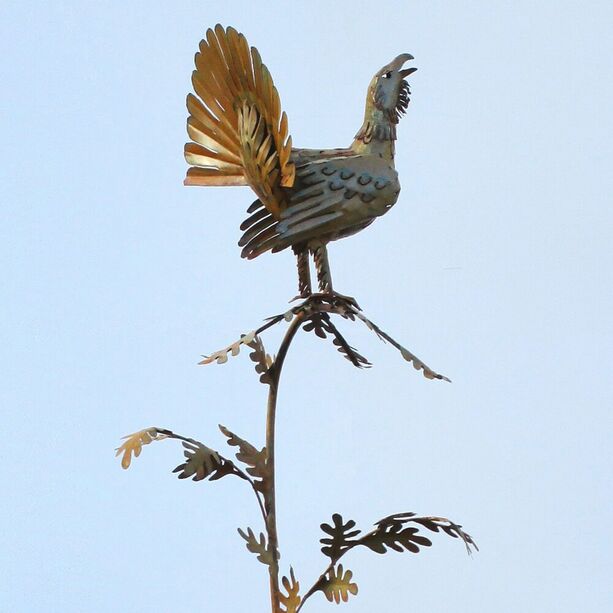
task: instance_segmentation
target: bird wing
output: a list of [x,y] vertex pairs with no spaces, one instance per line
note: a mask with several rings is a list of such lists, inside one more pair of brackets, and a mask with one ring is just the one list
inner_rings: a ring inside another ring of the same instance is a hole
[[204,186],[249,185],[265,207],[276,219],[287,204],[283,188],[294,184],[295,168],[290,158],[292,144],[285,112],[281,112],[280,99],[269,72],[255,47],[250,48],[244,36],[231,27],[224,29],[219,23],[214,30],[209,29],[196,54],[192,81],[196,96],[188,93],[187,104],[188,111],[187,132],[192,141],[185,145],[185,159],[190,164],[184,184]]
[[268,250],[277,252],[290,246],[306,242],[312,239],[333,240],[355,233],[368,225],[395,202],[399,188],[396,174],[384,162],[370,156],[359,155],[349,150],[336,150],[336,155],[316,156],[314,150],[304,153],[296,149],[292,157],[296,164],[296,184],[292,190],[287,207],[281,213],[279,220],[275,220],[262,209],[253,208],[254,213],[241,227],[245,232],[239,244],[243,249],[242,256],[251,259]]

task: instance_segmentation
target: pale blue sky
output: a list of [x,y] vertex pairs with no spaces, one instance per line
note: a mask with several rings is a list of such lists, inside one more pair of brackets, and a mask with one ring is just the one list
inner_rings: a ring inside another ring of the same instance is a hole
[[[3,439],[0,455],[0,611],[11,613],[268,611],[266,569],[245,550],[235,528],[261,525],[251,494],[236,480],[197,484],[177,481],[169,472],[181,458],[180,447],[169,441],[150,446],[127,473],[112,456],[121,435],[152,425],[167,427],[221,449],[220,422],[258,444],[262,444],[265,394],[246,355],[223,366],[196,367],[200,355],[220,348],[285,306],[296,290],[292,254],[240,260],[238,226],[253,195],[246,189],[184,189],[185,99],[198,40],[217,22],[238,27],[258,49],[273,74],[296,146],[344,146],[361,124],[365,89],[374,71],[401,52],[414,53],[413,102],[399,129],[397,164],[403,189],[396,207],[366,231],[330,247],[337,289],[358,297],[367,314],[433,367],[453,378],[453,385],[427,381],[361,326],[340,324],[351,340],[375,365],[369,371],[356,371],[326,342],[301,334],[287,363],[278,418],[278,507],[283,569],[292,564],[304,587],[326,566],[319,549],[319,525],[337,511],[366,528],[385,514],[403,511],[446,515],[463,524],[482,549],[470,560],[459,543],[441,536],[420,556],[355,552],[346,557],[361,591],[344,609],[355,612],[611,612],[611,587],[611,177],[612,17],[610,2],[199,2],[4,2],[0,11],[1,128],[0,169],[2,299],[0,307]],[[323,597],[314,596],[304,612],[332,610]],[[264,338],[271,352],[279,338],[275,331]]]

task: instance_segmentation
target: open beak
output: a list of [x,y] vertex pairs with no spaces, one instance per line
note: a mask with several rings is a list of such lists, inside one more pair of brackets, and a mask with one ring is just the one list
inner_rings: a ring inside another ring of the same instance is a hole
[[378,74],[384,74],[388,72],[398,72],[402,75],[403,79],[405,75],[415,72],[416,68],[412,68],[403,70],[400,70],[405,63],[410,60],[413,60],[414,58],[411,54],[406,53],[399,55],[391,62],[379,70]]
[[406,53],[401,55],[400,55],[395,59],[393,63],[398,62],[396,70],[397,70],[402,78],[404,78],[415,72],[417,69],[416,67],[412,67],[400,70],[399,70],[405,62],[415,59],[411,54]]
[[403,64],[410,60],[413,60],[414,58],[411,54],[405,53],[396,57],[389,65],[390,68],[394,70],[398,70]]

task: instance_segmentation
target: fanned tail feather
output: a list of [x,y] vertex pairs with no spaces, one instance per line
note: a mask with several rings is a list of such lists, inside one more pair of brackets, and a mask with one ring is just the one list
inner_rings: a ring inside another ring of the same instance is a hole
[[186,129],[192,142],[185,144],[185,159],[191,166],[184,181],[185,185],[211,186],[250,185],[267,210],[277,219],[287,204],[283,188],[293,186],[296,169],[290,159],[292,144],[286,114],[281,111],[280,99],[270,74],[254,47],[250,48],[244,36],[231,27],[225,29],[218,24],[214,30],[209,29],[195,57],[196,70],[191,74],[195,93],[187,96],[188,117]]

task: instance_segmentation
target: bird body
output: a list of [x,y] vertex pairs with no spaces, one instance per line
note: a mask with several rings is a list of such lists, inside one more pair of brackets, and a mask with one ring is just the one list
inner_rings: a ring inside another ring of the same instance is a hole
[[402,54],[375,74],[368,88],[364,121],[350,147],[338,149],[293,149],[286,114],[282,113],[278,94],[269,72],[254,47],[249,47],[243,35],[230,28],[224,29],[220,25],[209,31],[196,56],[192,81],[197,97],[189,93],[186,104],[190,113],[187,126],[192,142],[185,145],[185,157],[190,166],[185,185],[249,185],[258,197],[248,209],[249,217],[241,224],[242,236],[239,242],[243,257],[252,259],[267,251],[276,252],[291,247],[298,258],[299,292],[305,298],[311,294],[309,254],[314,257],[321,293],[333,294],[326,247],[327,243],[353,234],[365,228],[394,205],[398,198],[400,186],[394,164],[394,142],[396,138],[396,125],[409,104],[409,88],[404,78],[417,69],[400,69],[413,56]]
[[[296,166],[296,179],[293,188],[288,188],[287,205],[277,220],[270,214],[253,224],[245,222],[246,231],[238,244],[243,247],[243,256],[252,258],[269,249],[274,252],[315,239],[326,243],[355,233],[371,224],[375,218],[383,214],[396,202],[400,188],[396,171],[390,162],[382,158],[357,154],[344,150],[334,155],[321,155],[325,152],[297,149],[290,158]],[[270,236],[266,233],[262,234],[261,229],[267,223],[271,224]]]

